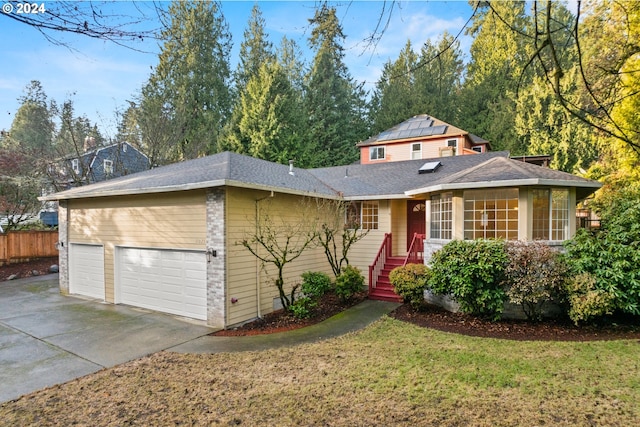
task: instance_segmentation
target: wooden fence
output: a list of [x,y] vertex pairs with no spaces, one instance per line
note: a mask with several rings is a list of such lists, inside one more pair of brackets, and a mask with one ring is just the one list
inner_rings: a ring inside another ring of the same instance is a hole
[[0,266],[5,264],[23,262],[33,259],[58,256],[58,251],[56,247],[58,240],[58,230],[52,231],[15,231],[4,234],[0,234]]

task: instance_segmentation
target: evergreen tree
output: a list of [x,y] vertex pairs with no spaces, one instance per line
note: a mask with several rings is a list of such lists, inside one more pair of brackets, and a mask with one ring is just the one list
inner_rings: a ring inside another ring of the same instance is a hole
[[518,146],[514,129],[515,105],[514,99],[519,83],[523,84],[521,76],[531,54],[520,34],[525,33],[528,24],[525,11],[525,2],[521,1],[508,2],[480,2],[478,11],[468,32],[474,38],[471,48],[471,60],[468,65],[456,122],[458,126],[490,141],[494,149],[509,149],[514,154],[525,154],[526,147]]
[[243,91],[251,77],[257,75],[260,68],[263,64],[270,62],[276,57],[273,51],[273,47],[265,31],[265,21],[257,2],[252,9],[250,18],[248,23],[248,27],[244,32],[244,39],[240,46],[239,61],[236,72],[234,74],[236,87],[239,93]]
[[315,152],[314,166],[325,166],[351,163],[359,157],[355,144],[367,135],[366,124],[363,115],[365,110],[364,93],[362,86],[355,83],[350,76],[347,68],[343,61],[344,55],[341,43],[345,38],[335,10],[324,4],[316,10],[314,17],[310,21],[312,29],[309,41],[311,47],[315,52],[313,63],[307,77],[305,103],[309,121],[308,130],[310,141],[309,148]]
[[419,99],[418,103],[422,108],[422,113],[430,114],[446,122],[455,124],[456,113],[463,69],[462,53],[460,49],[460,43],[450,34],[445,31],[435,44],[428,40],[422,47],[419,62],[416,71],[415,90]]
[[19,150],[30,156],[44,159],[49,157],[53,152],[53,138],[55,130],[53,119],[55,108],[55,103],[48,103],[47,96],[40,82],[34,79],[25,89],[25,95],[18,99],[22,103],[14,117],[9,133],[3,144],[7,148]]
[[389,61],[384,65],[381,76],[376,85],[370,105],[370,114],[372,122],[372,133],[376,134],[404,121],[417,114],[423,114],[427,112],[423,108],[415,91],[416,87],[415,76],[418,59],[409,40],[400,52],[398,59],[394,62]]
[[169,134],[175,137],[171,155],[166,157],[176,160],[187,159],[216,152],[218,148],[218,138],[220,130],[228,118],[231,106],[229,54],[231,47],[231,35],[218,3],[210,1],[189,2],[175,1],[168,8],[169,21],[161,34],[164,41],[159,58],[159,64],[142,92],[141,108],[148,110],[142,114],[147,118],[155,117],[159,120],[163,119],[168,121],[172,130]]

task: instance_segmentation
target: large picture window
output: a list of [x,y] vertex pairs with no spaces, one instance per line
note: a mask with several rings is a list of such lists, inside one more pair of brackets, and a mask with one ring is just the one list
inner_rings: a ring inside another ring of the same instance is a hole
[[445,193],[443,194],[435,195],[431,197],[430,232],[430,239],[439,239],[452,240],[452,193]]
[[347,211],[346,225],[350,228],[355,228],[358,226],[363,229],[368,230],[373,230],[378,229],[379,206],[378,201],[363,201],[361,202],[352,202]]
[[567,189],[533,189],[533,222],[532,239],[538,240],[562,241],[568,239],[569,221],[569,194]]
[[468,190],[464,192],[464,238],[469,240],[480,239],[499,238],[509,240],[518,240],[518,189],[509,189]]

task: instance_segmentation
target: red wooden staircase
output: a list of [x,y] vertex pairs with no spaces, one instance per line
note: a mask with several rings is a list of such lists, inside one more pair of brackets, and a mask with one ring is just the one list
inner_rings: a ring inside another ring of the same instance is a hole
[[383,267],[380,272],[375,283],[375,287],[371,287],[369,293],[369,298],[377,300],[397,302],[402,302],[403,298],[396,294],[392,285],[389,280],[389,273],[395,268],[403,265],[405,261],[405,257],[387,257]]
[[389,273],[395,268],[399,266],[403,266],[409,263],[422,263],[424,259],[424,244],[423,246],[424,235],[415,233],[406,257],[395,257],[391,255],[392,247],[392,235],[387,233],[373,263],[369,268],[369,299],[397,302],[403,302],[403,298],[396,294],[394,288],[389,279]]

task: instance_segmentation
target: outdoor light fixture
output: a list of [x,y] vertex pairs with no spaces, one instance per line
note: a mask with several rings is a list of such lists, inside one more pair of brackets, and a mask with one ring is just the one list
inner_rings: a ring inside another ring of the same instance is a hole
[[213,249],[207,249],[206,254],[207,258],[207,262],[209,263],[213,260],[211,259],[217,257],[217,251]]

